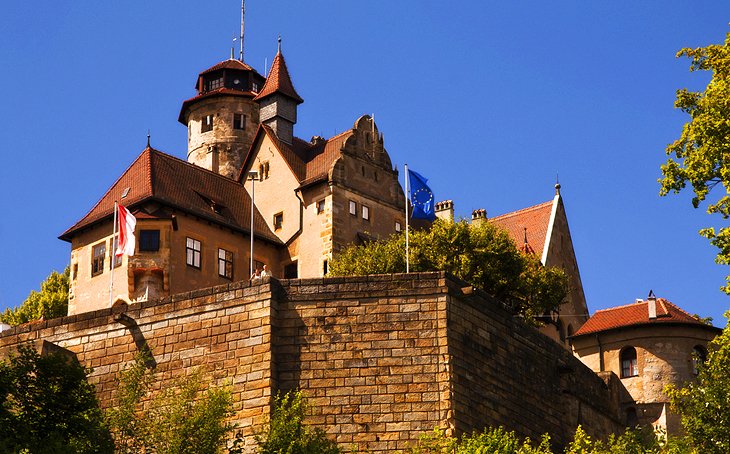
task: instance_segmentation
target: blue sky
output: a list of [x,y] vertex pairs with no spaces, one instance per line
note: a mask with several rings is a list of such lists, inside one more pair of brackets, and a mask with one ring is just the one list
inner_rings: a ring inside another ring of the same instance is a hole
[[[696,234],[701,227],[723,223],[691,207],[689,194],[659,198],[657,180],[666,145],[677,137],[687,117],[672,107],[676,88],[703,89],[709,75],[689,73],[687,60],[674,58],[678,49],[722,42],[730,27],[730,1],[600,2],[588,1],[454,2],[373,0],[368,2],[251,0],[247,2],[245,60],[260,71],[275,56],[277,35],[282,34],[284,53],[297,91],[304,98],[295,132],[299,137],[330,136],[351,126],[359,115],[374,113],[394,164],[407,165],[429,178],[437,199],[454,199],[457,215],[468,217],[473,209],[484,208],[492,216],[548,201],[558,173],[590,311],[629,303],[652,290],[690,312],[712,317],[722,327],[730,299],[718,290],[730,268],[713,264],[715,250]],[[207,2],[184,1],[77,2],[9,2],[0,17],[0,61],[2,161],[0,168],[0,234],[4,240],[0,263],[0,309],[19,304],[53,269],[62,270],[70,258],[70,246],[56,237],[86,213],[145,146],[149,128],[154,147],[184,159],[187,129],[176,121],[182,101],[192,96],[197,73],[230,56],[231,37],[239,31],[239,0]]]

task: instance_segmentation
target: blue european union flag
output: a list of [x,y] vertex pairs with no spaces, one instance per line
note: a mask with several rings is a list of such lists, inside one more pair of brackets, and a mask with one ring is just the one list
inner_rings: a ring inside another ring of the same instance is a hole
[[436,218],[434,208],[435,203],[433,193],[427,184],[428,180],[416,172],[409,169],[408,173],[410,192],[410,198],[413,209],[411,217],[415,219],[422,219],[433,220]]

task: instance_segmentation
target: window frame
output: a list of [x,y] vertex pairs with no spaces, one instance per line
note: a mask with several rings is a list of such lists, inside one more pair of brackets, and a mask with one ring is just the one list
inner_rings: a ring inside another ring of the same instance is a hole
[[118,246],[119,235],[115,235],[111,240],[110,261],[110,270],[112,266],[115,268],[121,266],[123,257],[122,255],[117,256],[116,253]]
[[246,127],[246,115],[242,113],[234,113],[233,116],[233,129],[236,130],[245,131]]
[[357,216],[357,202],[353,201],[354,200],[349,200],[349,214],[353,216]]
[[[186,265],[193,268],[198,269],[202,269],[202,241],[190,237],[186,237]],[[197,257],[197,266],[195,260]],[[197,244],[197,250],[195,247]]]
[[362,219],[368,222],[370,222],[370,210],[369,206],[362,204],[361,205],[361,215]]
[[93,245],[92,244],[91,265],[91,277],[97,276],[103,274],[104,270],[104,264],[106,256],[106,251],[107,245],[106,240]]
[[278,213],[274,214],[273,218],[273,222],[274,230],[279,230],[283,228],[283,219],[284,221],[283,211]]
[[402,232],[402,226],[400,222],[401,221],[395,221],[395,232],[398,233]]
[[[159,229],[141,229],[139,235],[139,239],[138,252],[158,252],[160,249],[160,240],[161,235]],[[148,243],[145,241],[150,241],[148,237],[151,234],[148,232],[156,232],[156,249],[147,249]]]
[[201,133],[204,133],[209,132],[213,130],[214,119],[214,115],[212,114],[208,114],[210,115],[204,115],[201,119]]
[[316,210],[317,214],[322,214],[325,210],[325,199],[321,199],[316,202]]
[[223,248],[218,248],[218,266],[217,268],[219,276],[230,280],[233,280],[234,255],[232,251],[229,251]]
[[621,378],[630,378],[639,376],[638,361],[638,353],[633,346],[629,346],[622,349],[619,356],[620,370],[620,374]]

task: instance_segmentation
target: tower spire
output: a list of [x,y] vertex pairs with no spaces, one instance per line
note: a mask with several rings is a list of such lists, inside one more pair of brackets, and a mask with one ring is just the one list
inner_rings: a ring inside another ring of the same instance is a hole
[[277,53],[280,54],[281,52],[281,43],[282,39],[280,33],[278,36],[278,46]]
[[241,20],[240,43],[239,61],[243,62],[244,58],[243,59],[244,51],[244,33],[245,5],[245,0],[242,0],[241,13]]

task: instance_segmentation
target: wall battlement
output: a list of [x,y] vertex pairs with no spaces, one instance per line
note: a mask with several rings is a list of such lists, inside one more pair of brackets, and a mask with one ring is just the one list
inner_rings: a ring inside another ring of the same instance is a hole
[[204,367],[214,383],[233,385],[235,420],[245,434],[252,434],[268,415],[271,397],[279,390],[301,388],[309,398],[313,413],[308,421],[323,428],[342,445],[355,444],[374,453],[403,449],[422,433],[441,425],[459,434],[501,424],[523,436],[537,437],[547,431],[559,445],[569,441],[578,423],[599,438],[622,429],[616,397],[603,380],[556,343],[514,317],[499,302],[446,274],[436,272],[355,277],[283,280],[269,279],[258,285],[241,282],[184,293],[167,298],[22,325],[0,334],[0,348],[12,347],[20,343],[42,339],[74,352],[81,363],[94,369],[90,377],[104,406],[112,405],[117,373],[127,365],[145,342],[149,345],[160,376],[155,386],[162,386],[194,367]]

